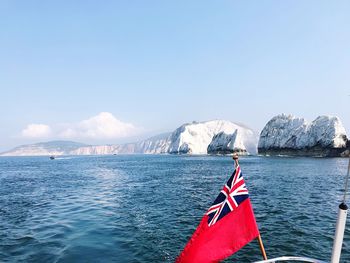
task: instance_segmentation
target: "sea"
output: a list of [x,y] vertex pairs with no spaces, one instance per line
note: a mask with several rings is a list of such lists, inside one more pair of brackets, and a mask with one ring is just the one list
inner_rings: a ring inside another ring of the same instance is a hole
[[[0,262],[173,262],[181,251],[234,169],[233,160],[228,156],[148,155],[113,155],[109,156],[64,156],[51,160],[47,157],[0,157]],[[326,261],[330,260],[338,208],[342,199],[348,159],[342,158],[298,158],[249,156],[241,157],[239,161],[249,192],[259,229],[269,258],[285,255],[310,257]],[[224,262],[254,262],[262,259],[257,241],[253,241]],[[340,262],[350,262],[350,225],[348,219]]]

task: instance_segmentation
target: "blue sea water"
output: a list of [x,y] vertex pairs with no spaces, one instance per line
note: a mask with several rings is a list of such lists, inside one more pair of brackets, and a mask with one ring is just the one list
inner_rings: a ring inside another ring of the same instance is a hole
[[[131,155],[127,156],[81,156],[63,157],[51,160],[47,157],[0,157],[0,262],[173,262],[195,229],[203,215],[216,197],[233,170],[233,163],[230,157],[154,155]],[[339,158],[297,158],[241,157],[240,162],[268,256],[295,255],[312,257],[324,260],[330,259],[338,205],[341,200],[348,160]],[[226,262],[250,262],[262,259],[257,242],[253,241]],[[350,223],[346,229],[341,262],[350,262]]]

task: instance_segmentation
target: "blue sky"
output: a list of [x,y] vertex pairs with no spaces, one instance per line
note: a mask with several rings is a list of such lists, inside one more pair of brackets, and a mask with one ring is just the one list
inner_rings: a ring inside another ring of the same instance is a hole
[[[350,1],[118,1],[24,1],[2,0],[0,4],[0,151],[8,149],[19,144],[62,138],[62,133],[75,135],[68,138],[78,141],[97,143],[108,142],[113,143],[129,141],[174,129],[185,122],[224,119],[243,123],[259,132],[270,118],[281,113],[289,113],[312,121],[319,115],[336,115],[340,117],[348,133],[350,132],[350,52]],[[89,137],[86,132],[95,132],[98,125],[105,122],[112,123],[109,132],[124,129],[118,136],[111,136],[99,131]],[[32,136],[36,131],[38,136]]]

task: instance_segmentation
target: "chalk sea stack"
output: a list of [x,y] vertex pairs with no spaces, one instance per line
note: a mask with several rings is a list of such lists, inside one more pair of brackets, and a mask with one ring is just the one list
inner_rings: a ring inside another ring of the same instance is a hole
[[339,118],[334,116],[320,116],[310,123],[303,118],[299,118],[289,115],[282,114],[272,118],[265,126],[261,132],[258,144],[258,153],[264,155],[277,155],[300,156],[327,157],[340,157],[349,155],[350,144],[346,134],[346,132]]

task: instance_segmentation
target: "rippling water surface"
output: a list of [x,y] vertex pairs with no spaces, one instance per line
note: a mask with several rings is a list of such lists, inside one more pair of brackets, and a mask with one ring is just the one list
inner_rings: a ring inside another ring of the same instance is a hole
[[[46,157],[22,157],[0,158],[0,262],[173,262],[189,238],[207,209],[211,204],[232,172],[232,160],[228,157],[188,156],[169,156],[133,155],[131,156],[113,156],[63,157],[52,160]],[[294,255],[314,257],[325,260],[330,258],[338,204],[342,196],[342,191],[347,164],[347,159],[279,158],[241,157],[240,162],[249,191],[262,237],[264,241],[268,256]],[[226,261],[249,262],[261,259],[257,242],[253,242]],[[342,262],[350,262],[350,225],[348,223],[343,247]]]

